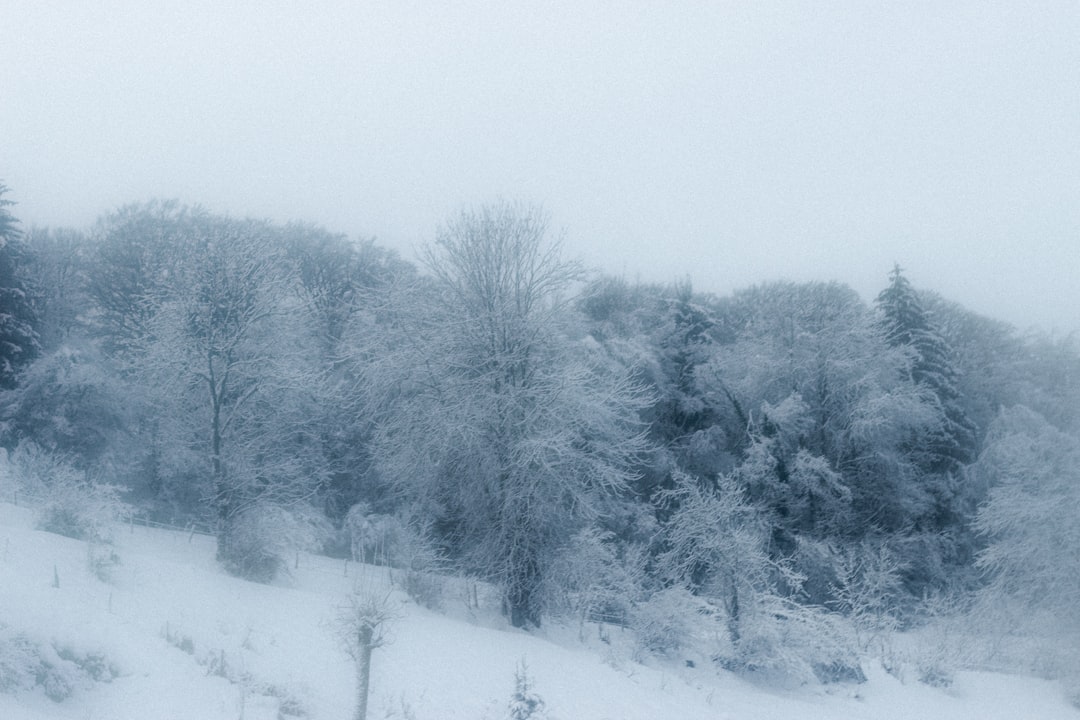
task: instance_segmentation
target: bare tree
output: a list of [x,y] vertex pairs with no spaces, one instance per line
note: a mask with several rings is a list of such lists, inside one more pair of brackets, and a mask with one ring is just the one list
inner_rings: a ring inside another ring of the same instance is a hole
[[364,371],[373,407],[382,409],[375,443],[381,472],[432,514],[444,540],[465,566],[502,585],[506,610],[514,626],[540,623],[540,585],[552,558],[583,520],[595,514],[602,493],[622,490],[631,475],[630,464],[644,443],[638,424],[638,411],[645,403],[644,393],[629,377],[601,371],[588,341],[571,339],[565,322],[570,290],[583,275],[579,264],[562,260],[558,243],[547,243],[547,216],[535,207],[503,203],[465,212],[445,226],[423,256],[433,281],[399,302],[401,331],[376,352],[367,353]]
[[229,563],[231,527],[241,515],[262,504],[289,504],[310,494],[321,478],[316,427],[319,383],[318,370],[304,357],[314,340],[306,334],[300,306],[288,290],[292,279],[273,228],[263,223],[218,219],[187,240],[183,253],[170,268],[166,296],[148,319],[135,358],[136,371],[155,394],[162,410],[158,417],[168,444],[186,443],[200,460],[207,481],[204,495],[217,518],[220,558]]

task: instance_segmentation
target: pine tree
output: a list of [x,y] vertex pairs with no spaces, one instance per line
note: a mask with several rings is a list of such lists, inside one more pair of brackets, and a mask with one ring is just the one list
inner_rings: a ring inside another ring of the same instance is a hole
[[529,675],[524,660],[522,660],[515,672],[515,690],[512,696],[508,707],[510,720],[542,720],[547,717],[545,703],[541,696],[534,692],[532,680]]
[[17,220],[7,209],[13,202],[2,197],[9,189],[0,182],[0,388],[11,388],[15,386],[17,372],[39,353],[38,337],[35,328],[35,314],[29,291],[29,284],[24,275],[22,267],[26,259],[26,250]]
[[882,322],[889,344],[894,347],[905,347],[911,350],[913,357],[909,372],[911,381],[931,391],[939,403],[942,416],[942,431],[930,444],[924,464],[926,471],[937,473],[955,472],[961,465],[973,462],[976,443],[975,426],[962,407],[960,393],[957,387],[958,373],[953,363],[951,350],[933,322],[931,315],[923,307],[918,294],[904,275],[900,266],[896,265],[890,275],[890,284],[878,295],[877,304],[883,316]]

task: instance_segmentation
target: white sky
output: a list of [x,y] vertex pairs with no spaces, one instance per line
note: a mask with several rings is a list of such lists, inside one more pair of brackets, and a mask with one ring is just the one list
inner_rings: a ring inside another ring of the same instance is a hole
[[89,226],[97,216],[127,202],[168,196],[236,215],[313,221],[349,235],[375,236],[407,257],[457,208],[501,196],[542,202],[565,231],[569,251],[608,272],[659,282],[690,275],[696,288],[721,293],[768,279],[839,279],[872,299],[898,261],[916,286],[933,289],[976,310],[1024,326],[1080,330],[1080,2],[870,2],[480,2],[333,1],[289,2],[4,0],[0,10],[0,172],[24,224]]

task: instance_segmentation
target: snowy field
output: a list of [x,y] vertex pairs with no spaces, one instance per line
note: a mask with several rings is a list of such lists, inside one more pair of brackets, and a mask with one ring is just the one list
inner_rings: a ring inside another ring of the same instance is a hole
[[[30,645],[45,649],[54,668],[47,685],[0,692],[0,719],[69,718],[73,720],[251,720],[351,718],[354,701],[354,664],[335,636],[339,609],[357,585],[376,591],[389,588],[386,570],[301,553],[288,579],[271,587],[230,578],[216,566],[212,538],[137,526],[116,529],[116,564],[85,543],[34,530],[30,510],[0,503],[0,686],[12,683],[12,647]],[[866,684],[769,689],[699,663],[689,668],[684,659],[633,661],[620,629],[608,629],[610,643],[580,643],[576,628],[546,628],[538,636],[508,629],[480,592],[480,612],[453,586],[446,591],[444,615],[420,608],[396,591],[391,597],[399,617],[391,624],[389,644],[374,651],[369,718],[503,720],[513,690],[515,670],[523,662],[550,720],[834,719],[1048,720],[1080,718],[1057,685],[1036,679],[983,673],[958,673],[953,686],[942,690],[913,682],[903,684],[868,660]]]

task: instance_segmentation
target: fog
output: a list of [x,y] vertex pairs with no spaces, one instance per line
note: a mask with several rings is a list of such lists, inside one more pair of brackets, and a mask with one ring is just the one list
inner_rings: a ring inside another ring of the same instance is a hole
[[840,280],[872,299],[896,262],[914,283],[1013,324],[1069,331],[1080,326],[1080,6],[1072,2],[592,3],[249,2],[226,8],[206,1],[61,3],[6,1],[0,50],[0,172],[23,224],[89,226],[97,216],[127,202],[168,196],[236,215],[308,220],[353,236],[372,236],[410,258],[444,218],[462,206],[504,196],[545,203],[571,252],[607,272],[654,282],[690,276],[697,289],[722,293],[770,278]]

